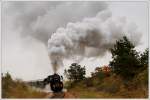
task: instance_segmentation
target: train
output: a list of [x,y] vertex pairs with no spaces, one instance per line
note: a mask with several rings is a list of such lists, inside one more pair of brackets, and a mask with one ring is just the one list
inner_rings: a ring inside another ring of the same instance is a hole
[[43,80],[44,85],[49,84],[50,84],[51,90],[54,92],[61,92],[63,89],[63,77],[55,73],[56,74],[50,75],[46,78]]

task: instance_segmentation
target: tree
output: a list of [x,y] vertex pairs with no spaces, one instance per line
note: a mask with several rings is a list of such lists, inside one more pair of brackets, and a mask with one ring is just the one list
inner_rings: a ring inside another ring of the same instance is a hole
[[141,66],[138,71],[139,73],[142,72],[146,72],[144,73],[146,78],[147,76],[148,78],[148,64],[149,58],[148,60],[149,54],[148,55],[149,51],[148,48],[146,49],[145,50],[140,56],[140,64]]
[[132,79],[135,75],[137,70],[140,66],[140,64],[138,52],[137,53],[135,49],[134,51],[135,46],[128,40],[126,36],[125,36],[121,39],[116,41],[116,43],[112,49],[111,48],[112,59],[114,59],[110,62],[110,66],[112,67],[114,74],[115,72],[118,76],[119,75],[126,80],[128,80]]
[[148,48],[146,49],[145,50],[141,55],[140,61],[143,66],[148,66],[148,59],[149,53],[148,55],[149,51]]
[[85,72],[85,67],[86,66],[82,67],[76,63],[72,63],[74,64],[71,64],[70,68],[68,69],[69,70],[65,69],[65,73],[64,73],[69,80],[73,81],[77,81],[81,80],[85,78],[86,70]]
[[[10,74],[8,72],[3,76],[2,77],[2,96],[5,97],[8,95],[8,91],[9,91],[11,87],[10,86],[14,84],[12,79]],[[14,86],[15,86],[16,85],[14,85]]]

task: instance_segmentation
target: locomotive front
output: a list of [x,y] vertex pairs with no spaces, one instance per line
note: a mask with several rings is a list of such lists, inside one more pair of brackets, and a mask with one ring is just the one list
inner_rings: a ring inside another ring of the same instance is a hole
[[45,79],[44,80],[44,84],[47,85],[45,84],[50,84],[51,90],[54,92],[61,92],[63,88],[62,76],[59,76],[59,75],[55,73],[55,74],[49,76]]

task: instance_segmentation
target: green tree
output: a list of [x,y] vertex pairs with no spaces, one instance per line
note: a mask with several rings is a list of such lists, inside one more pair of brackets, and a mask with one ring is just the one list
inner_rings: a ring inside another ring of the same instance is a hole
[[139,74],[137,75],[136,80],[139,80],[136,82],[141,83],[142,83],[146,86],[148,86],[148,61],[149,53],[148,55],[149,51],[148,48],[146,49],[145,50],[140,56],[140,61],[141,67],[138,71]]
[[124,36],[123,39],[117,40],[115,45],[114,46],[111,50],[112,58],[113,59],[110,63],[110,65],[112,68],[114,73],[117,73],[115,74],[119,75],[126,80],[129,80],[133,78],[137,72],[137,69],[140,67],[140,63],[138,51],[137,53],[135,49],[134,51],[135,46],[128,40],[126,36]]
[[65,73],[64,73],[69,80],[72,81],[77,81],[81,80],[85,78],[86,70],[85,72],[85,67],[86,66],[82,67],[76,63],[75,63],[71,64],[71,65],[68,70],[66,69],[65,68]]
[[11,76],[8,72],[3,76],[2,77],[2,97],[6,97],[10,94],[7,92],[9,92],[11,87],[10,87],[13,83]]
[[141,58],[140,59],[141,65],[146,66],[148,66],[148,59],[149,53],[148,55],[149,51],[148,48],[146,49],[145,50],[141,55]]

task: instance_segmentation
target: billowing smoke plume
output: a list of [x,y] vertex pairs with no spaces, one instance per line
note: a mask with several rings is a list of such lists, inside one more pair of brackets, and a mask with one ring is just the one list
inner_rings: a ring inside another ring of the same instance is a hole
[[[38,40],[38,42],[42,42],[47,48],[47,42],[50,37],[51,37],[52,33],[56,31],[58,27],[65,27],[68,22],[73,22],[80,21],[85,17],[92,17],[94,16],[100,11],[107,9],[107,4],[104,2],[95,2],[97,1],[91,2],[65,2],[54,2],[50,1],[52,2],[4,2],[2,6],[6,9],[2,9],[4,14],[3,15],[2,17],[5,22],[4,22],[9,30],[17,31],[22,38],[25,38],[21,40],[26,40],[26,41],[22,43],[27,43],[26,46],[32,45],[31,41]],[[56,66],[62,64],[62,60],[59,61],[60,55],[58,56],[51,54],[53,65]],[[13,35],[14,37],[14,34],[10,34],[8,35]],[[15,33],[18,35],[16,32]],[[27,48],[29,47],[24,47]],[[55,51],[58,52],[60,51]],[[56,68],[58,67],[53,67]],[[58,69],[53,69],[56,70]],[[56,61],[57,59],[57,63]]]
[[[62,27],[62,26],[65,27],[68,22],[75,22],[80,20],[84,18],[85,17],[90,17],[95,16],[98,12],[107,8],[107,4],[103,2],[68,2],[52,1],[50,2],[7,2],[3,4],[4,8],[3,11],[5,14],[4,18],[6,25],[8,21],[8,25],[5,26],[10,26],[10,27],[15,30],[19,30],[20,35],[24,38],[29,37],[36,39],[43,43],[47,46],[47,42],[51,35],[51,33],[55,32],[57,28]],[[10,22],[12,23],[14,23],[10,25]]]
[[[104,2],[93,2],[4,2],[2,11],[3,13],[2,17],[5,25],[3,26],[7,26],[7,30],[11,31],[7,33],[11,38],[19,35],[22,39],[23,43],[27,43],[27,46],[32,46],[32,40],[38,44],[39,42],[44,43],[46,47],[48,39],[49,39],[48,45],[49,55],[53,66],[57,66],[53,68],[56,71],[58,67],[63,65],[63,59],[70,59],[77,58],[78,61],[82,60],[82,58],[86,57],[90,57],[103,56],[108,49],[114,44],[115,40],[120,38],[125,34],[132,39],[132,37],[137,40],[131,40],[135,43],[138,43],[139,39],[138,35],[134,35],[139,33],[134,23],[129,23],[125,18],[121,18],[117,19],[113,18],[110,12],[102,11],[107,9],[107,4]],[[40,55],[36,54],[39,58],[40,58]],[[61,27],[66,27],[67,28],[58,28]],[[14,34],[11,33],[15,30]],[[36,62],[40,62],[40,59]],[[13,40],[17,40],[16,38]],[[26,49],[29,47],[25,47]]]
[[71,23],[71,22],[66,25],[66,28],[58,28],[56,32],[52,34],[51,38],[48,41],[48,51],[50,56],[51,62],[55,70],[56,71],[59,66],[63,66],[63,59],[69,59],[73,57],[78,57],[82,59],[82,58],[87,57],[92,57],[103,56],[113,45],[116,41],[117,40],[121,38],[125,35],[126,36],[136,45],[139,43],[140,37],[140,33],[137,29],[136,25],[134,23],[130,23],[125,17],[114,18],[111,13],[110,11],[106,10],[99,12],[95,17],[85,18],[81,21],[75,23]]

